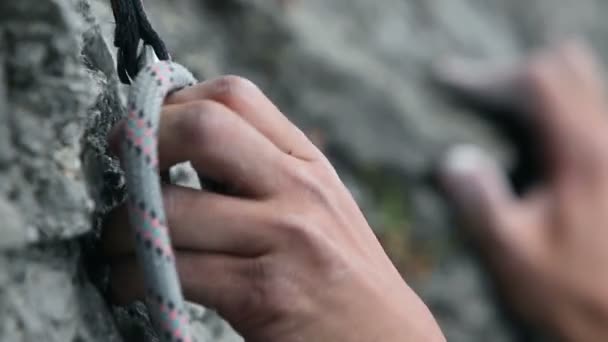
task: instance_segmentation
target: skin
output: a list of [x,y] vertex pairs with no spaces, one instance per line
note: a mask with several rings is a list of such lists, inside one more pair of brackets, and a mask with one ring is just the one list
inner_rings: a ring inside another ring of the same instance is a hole
[[[173,185],[164,186],[164,201],[179,272],[185,295],[190,300],[215,309],[248,341],[281,342],[322,341],[445,341],[431,313],[415,293],[408,287],[383,250],[351,195],[323,154],[251,82],[234,76],[227,76],[185,89],[168,98],[163,109],[159,132],[159,162],[161,171],[188,159],[200,175],[224,185],[225,193],[193,190]],[[111,262],[111,282],[115,300],[119,303],[127,303],[143,297],[143,285],[133,253],[133,240],[125,209],[120,207],[110,218],[103,236],[103,247]],[[110,134],[110,144],[115,151],[120,142],[119,126]]]
[[[400,277],[376,239],[357,206],[323,154],[250,82],[230,75],[181,91],[166,101],[159,134],[161,170],[188,159],[201,175],[226,185],[227,194],[198,191],[167,185],[164,190],[164,199],[185,295],[191,300],[216,309],[249,341],[445,341],[427,308]],[[526,318],[565,341],[608,341],[608,251],[606,247],[608,214],[608,109],[603,82],[591,53],[581,43],[570,43],[538,54],[517,67],[495,72],[476,72],[452,65],[440,71],[445,81],[486,102],[511,108],[518,116],[529,119],[537,135],[547,169],[542,182],[521,197],[514,195],[496,162],[478,148],[470,146],[453,147],[441,165],[440,176],[443,187],[486,256],[502,290],[516,310]],[[142,297],[142,286],[132,252],[133,246],[124,208],[118,210],[110,219],[103,238],[105,251],[112,262],[112,285],[117,303],[126,303]],[[117,133],[110,137],[112,147],[119,144]]]
[[494,72],[473,72],[453,64],[442,71],[444,80],[469,94],[510,107],[531,120],[545,159],[546,170],[543,181],[521,197],[514,195],[496,162],[476,147],[460,146],[451,150],[440,169],[443,187],[486,256],[500,286],[514,308],[526,318],[556,335],[563,341],[608,341],[608,226],[608,106],[605,87],[591,52],[581,42],[570,42],[540,53],[518,67]]

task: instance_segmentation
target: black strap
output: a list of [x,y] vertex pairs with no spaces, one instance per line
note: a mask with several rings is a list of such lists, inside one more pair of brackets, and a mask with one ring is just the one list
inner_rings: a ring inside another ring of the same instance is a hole
[[140,41],[152,47],[160,60],[169,60],[170,56],[163,41],[157,33],[152,27],[148,19],[143,6],[142,0],[111,0],[112,7],[116,23],[114,45],[118,48],[117,55],[117,72],[122,83],[129,84],[131,79],[135,77],[139,71],[138,56],[138,48]]

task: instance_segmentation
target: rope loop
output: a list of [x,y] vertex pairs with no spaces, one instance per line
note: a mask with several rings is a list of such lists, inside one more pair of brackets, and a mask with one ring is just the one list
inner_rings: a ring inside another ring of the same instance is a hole
[[156,31],[152,27],[146,14],[142,0],[111,0],[112,8],[116,23],[114,42],[115,47],[117,47],[117,70],[119,78],[123,84],[131,84],[131,80],[135,78],[140,69],[139,57],[140,43],[151,46],[159,60],[170,60],[170,56],[165,44]]

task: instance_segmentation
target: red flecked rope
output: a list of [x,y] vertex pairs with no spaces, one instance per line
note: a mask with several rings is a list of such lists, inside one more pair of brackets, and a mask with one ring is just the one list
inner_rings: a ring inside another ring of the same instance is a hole
[[[117,72],[122,82],[128,84],[134,79],[128,98],[128,114],[124,132],[124,140],[121,157],[127,180],[129,217],[134,230],[136,244],[135,248],[139,264],[143,271],[146,288],[146,303],[154,325],[162,341],[167,342],[192,342],[192,337],[189,330],[189,320],[176,267],[163,204],[158,165],[158,131],[161,109],[164,99],[170,92],[193,84],[195,80],[191,73],[181,65],[171,62],[164,44],[148,22],[141,0],[112,0],[112,7],[116,21],[115,44],[118,48],[117,63]],[[139,55],[139,45],[142,41],[144,46],[143,53]],[[163,61],[157,62],[155,57],[159,57]],[[144,69],[139,70],[143,63]]]
[[124,141],[121,155],[125,171],[129,198],[128,202],[129,216],[134,230],[137,256],[140,266],[143,270],[147,291],[146,304],[150,311],[155,326],[163,341],[190,342],[189,323],[175,263],[175,259],[171,243],[163,204],[158,166],[157,138],[161,109],[165,96],[170,92],[194,83],[194,77],[183,67],[170,61],[162,61],[148,66],[138,74],[130,90],[127,122],[124,133]]

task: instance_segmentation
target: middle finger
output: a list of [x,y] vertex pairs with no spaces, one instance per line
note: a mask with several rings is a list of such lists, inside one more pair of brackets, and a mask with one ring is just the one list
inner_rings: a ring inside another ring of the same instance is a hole
[[226,107],[213,101],[204,100],[182,104],[165,106],[161,120],[159,131],[159,169],[164,170],[180,162],[190,161],[199,174],[213,181],[229,186],[233,193],[260,197],[267,195],[277,189],[284,154],[270,141],[240,117]]

